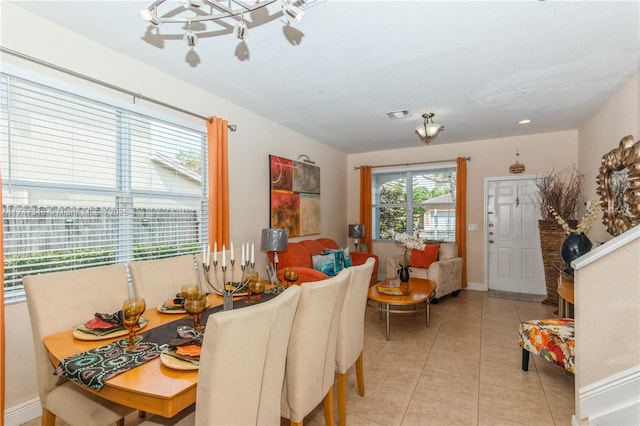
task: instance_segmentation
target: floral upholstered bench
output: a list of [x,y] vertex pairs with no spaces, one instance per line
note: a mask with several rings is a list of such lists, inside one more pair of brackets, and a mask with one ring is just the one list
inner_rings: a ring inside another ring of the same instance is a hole
[[529,358],[529,354],[533,353],[548,361],[556,364],[571,373],[574,373],[575,356],[574,327],[574,320],[570,318],[552,318],[550,319],[538,319],[521,322],[519,326],[519,338],[522,349],[522,371],[528,371]]

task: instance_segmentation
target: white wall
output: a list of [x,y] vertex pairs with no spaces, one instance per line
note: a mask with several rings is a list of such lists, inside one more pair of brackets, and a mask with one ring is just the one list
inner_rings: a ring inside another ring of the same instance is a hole
[[[606,231],[599,221],[588,234],[592,241],[608,242],[578,260],[585,265],[576,267],[576,309],[576,379],[575,383],[576,409],[579,417],[603,415],[614,408],[607,395],[623,388],[622,382],[626,381],[637,390],[638,373],[635,373],[635,383],[624,373],[630,369],[638,369],[640,363],[640,245],[638,226],[614,239]],[[627,135],[633,135],[636,142],[640,137],[640,73],[636,75],[627,82],[579,128],[579,167],[587,177],[586,197],[596,199],[596,181],[602,156],[618,146],[620,139]],[[633,417],[608,423],[603,420],[601,424],[636,424],[638,417],[636,400]],[[626,245],[617,247],[618,240],[636,238]],[[617,397],[615,401],[621,408],[634,401],[622,401]],[[599,252],[613,251],[608,255],[598,259]],[[610,380],[621,374],[624,380]],[[601,400],[608,401],[603,406]]]
[[[586,182],[585,189],[585,198],[594,200],[599,199],[596,193],[596,178],[599,172],[602,157],[612,150],[618,147],[621,139],[628,135],[632,135],[635,141],[640,140],[640,73],[628,81],[579,128],[579,145],[578,168],[585,173]],[[604,242],[612,238],[601,223],[597,221],[588,235],[593,242]]]
[[[273,154],[293,159],[302,154],[308,155],[321,169],[322,233],[313,238],[326,237],[333,238],[343,245],[347,243],[346,196],[343,185],[346,180],[346,155],[281,126],[267,119],[167,75],[114,51],[109,50],[28,13],[6,2],[2,2],[1,40],[2,46],[145,95],[205,116],[213,115],[224,118],[237,126],[238,131],[229,135],[230,225],[233,241],[254,241],[259,244],[261,229],[269,226],[269,178],[268,155]],[[5,314],[7,335],[6,406],[9,409],[37,397],[30,326],[26,304],[6,306]],[[128,108],[150,112],[204,131],[205,123],[200,119],[184,116],[139,100],[135,106],[129,97],[19,59],[7,54],[1,54],[2,72],[18,71],[23,78],[35,76],[59,87],[81,88],[94,98],[123,104]],[[263,271],[267,255],[257,252],[256,259],[258,270]],[[237,60],[231,56],[227,60]]]

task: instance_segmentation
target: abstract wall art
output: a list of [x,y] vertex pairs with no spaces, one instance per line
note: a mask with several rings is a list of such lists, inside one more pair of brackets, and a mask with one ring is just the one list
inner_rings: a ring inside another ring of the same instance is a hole
[[289,238],[292,237],[319,234],[321,230],[320,185],[320,168],[313,165],[273,155],[269,155],[270,171],[270,227],[287,229]]

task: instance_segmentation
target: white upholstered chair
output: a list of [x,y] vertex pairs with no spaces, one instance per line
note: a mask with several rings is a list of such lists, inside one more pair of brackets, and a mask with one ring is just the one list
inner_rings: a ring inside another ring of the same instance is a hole
[[[180,292],[181,286],[187,284],[199,284],[199,278],[197,274],[201,272],[201,264],[198,265],[198,272],[195,268],[194,259],[194,255],[183,255],[179,256],[160,259],[133,261],[128,264],[130,274],[136,296],[145,298],[147,308],[157,307]],[[203,282],[203,287],[206,292],[206,287]]]
[[57,416],[72,426],[93,426],[125,423],[123,417],[134,410],[110,402],[92,394],[79,385],[54,375],[54,368],[48,356],[47,350],[43,343],[43,337],[69,330],[74,326],[92,318],[96,312],[112,313],[120,309],[123,301],[128,297],[128,286],[125,265],[117,264],[76,270],[25,276],[23,280],[33,333],[38,391],[43,411],[42,425],[54,425]]
[[205,426],[256,425],[280,425],[280,397],[283,384],[287,349],[293,320],[302,291],[299,286],[292,286],[275,298],[259,304],[214,314],[208,317],[200,362],[195,410],[191,408],[170,419],[154,416],[138,426],[165,425],[201,425]]
[[343,304],[339,325],[336,355],[337,388],[338,408],[338,416],[340,426],[346,425],[346,378],[348,370],[355,364],[358,389],[360,395],[364,397],[365,391],[364,387],[363,364],[364,327],[364,320],[370,281],[376,259],[370,258],[363,265],[350,267],[351,273]]
[[351,272],[348,267],[334,277],[325,280],[301,284],[302,293],[292,328],[287,355],[284,385],[281,404],[283,417],[289,419],[292,425],[302,425],[305,416],[311,412],[320,402],[324,402],[325,423],[334,426],[333,392],[338,328],[344,297]]

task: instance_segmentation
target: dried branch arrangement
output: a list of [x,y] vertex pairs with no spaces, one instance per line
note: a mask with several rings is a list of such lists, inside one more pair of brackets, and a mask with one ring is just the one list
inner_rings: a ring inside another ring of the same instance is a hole
[[553,170],[552,172],[537,178],[536,183],[539,190],[540,213],[543,220],[550,220],[554,219],[550,209],[551,208],[560,216],[566,220],[577,220],[578,210],[582,203],[583,199],[581,194],[585,179],[584,175],[573,167],[557,171]]

